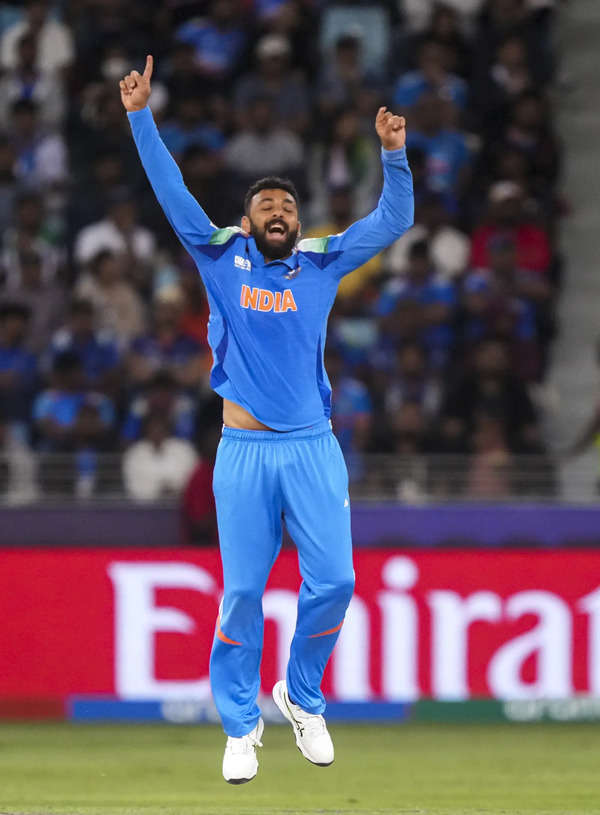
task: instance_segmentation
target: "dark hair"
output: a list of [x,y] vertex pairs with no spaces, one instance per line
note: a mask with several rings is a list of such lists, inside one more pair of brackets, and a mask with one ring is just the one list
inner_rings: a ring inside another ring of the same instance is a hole
[[96,273],[99,269],[100,265],[107,259],[111,259],[116,257],[115,252],[111,250],[106,248],[102,248],[91,258],[90,265],[91,269]]
[[429,258],[429,246],[427,240],[422,239],[414,242],[410,247],[408,252],[409,258],[413,259],[416,258]]
[[255,181],[248,189],[244,198],[244,212],[248,214],[252,198],[260,191],[266,189],[280,189],[290,193],[294,199],[298,207],[299,205],[299,198],[298,193],[294,184],[290,179],[273,176],[267,176]]
[[93,303],[89,300],[85,299],[74,299],[71,304],[69,309],[71,315],[94,315],[95,311]]
[[81,369],[82,365],[81,358],[75,351],[69,350],[64,350],[55,356],[53,364],[53,372],[59,374],[66,374]]
[[27,305],[17,302],[10,301],[0,304],[0,321],[1,321],[11,318],[16,318],[28,321],[31,315],[31,310]]
[[30,99],[26,98],[17,98],[11,105],[11,112],[13,115],[18,114],[24,112],[34,114],[37,112],[38,108],[37,104]]

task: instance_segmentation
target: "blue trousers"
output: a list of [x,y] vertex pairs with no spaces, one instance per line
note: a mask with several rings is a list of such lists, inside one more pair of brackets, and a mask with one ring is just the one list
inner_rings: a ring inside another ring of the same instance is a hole
[[296,630],[291,646],[286,679],[291,699],[309,713],[322,713],[326,706],[320,687],[323,673],[338,636],[354,588],[347,472],[341,449],[332,432],[329,421],[325,419],[317,425],[293,432],[247,431],[224,427],[217,454],[213,478],[224,580],[224,592],[210,660],[210,674],[213,697],[227,735],[239,738],[254,729],[261,714],[256,701],[260,685],[260,667],[263,639],[262,598],[267,579],[281,547],[283,519],[297,547],[302,582],[299,594]]

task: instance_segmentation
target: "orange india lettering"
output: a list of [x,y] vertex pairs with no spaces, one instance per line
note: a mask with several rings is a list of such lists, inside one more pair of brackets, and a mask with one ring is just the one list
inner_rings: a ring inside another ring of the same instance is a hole
[[283,313],[289,310],[297,311],[297,307],[292,290],[287,289],[282,293],[254,287],[250,288],[247,284],[243,284],[241,288],[240,305],[244,308],[248,308],[264,312],[273,311],[276,313]]

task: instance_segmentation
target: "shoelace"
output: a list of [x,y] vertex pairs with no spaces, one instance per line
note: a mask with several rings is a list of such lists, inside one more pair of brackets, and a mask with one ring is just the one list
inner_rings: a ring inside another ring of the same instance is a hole
[[322,715],[310,714],[304,711],[298,706],[290,702],[290,706],[293,712],[293,715],[296,721],[305,729],[306,733],[312,737],[318,736],[326,732],[326,726],[325,721]]
[[261,741],[251,734],[248,734],[243,737],[237,738],[233,737],[229,737],[227,743],[227,750],[234,754],[245,754],[250,752],[256,748],[254,747],[262,747],[263,745]]

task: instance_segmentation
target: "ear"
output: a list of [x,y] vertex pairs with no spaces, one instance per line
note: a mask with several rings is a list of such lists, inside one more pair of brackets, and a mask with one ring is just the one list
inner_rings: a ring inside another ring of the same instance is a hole
[[246,215],[243,215],[241,221],[241,226],[242,230],[248,234],[250,234],[251,229],[251,225],[250,220]]

